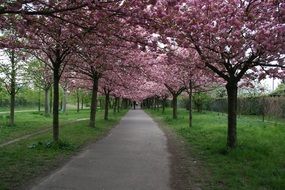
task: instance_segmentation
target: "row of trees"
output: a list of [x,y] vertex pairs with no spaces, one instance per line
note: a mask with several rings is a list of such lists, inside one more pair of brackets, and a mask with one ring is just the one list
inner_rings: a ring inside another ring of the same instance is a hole
[[[173,117],[177,118],[177,97],[183,91],[187,92],[191,101],[193,91],[203,91],[218,85],[226,87],[228,98],[228,138],[227,145],[233,149],[237,144],[236,134],[237,100],[237,90],[239,85],[249,85],[253,79],[263,80],[268,75],[282,78],[284,65],[284,39],[285,30],[284,3],[280,1],[272,1],[248,0],[240,1],[182,0],[178,1],[158,0],[152,1],[118,0],[92,1],[88,0],[74,1],[45,1],[34,0],[30,1],[2,1],[0,7],[1,47],[7,50],[23,52],[42,62],[39,67],[42,72],[41,76],[49,76],[49,80],[53,87],[53,137],[56,142],[59,138],[58,117],[59,95],[59,86],[60,82],[74,88],[90,89],[92,93],[91,100],[90,127],[95,127],[95,121],[97,102],[97,92],[102,88],[107,100],[110,94],[117,97],[139,101],[159,96],[163,101],[168,95],[173,97]],[[191,102],[189,116],[191,126],[192,121]]]

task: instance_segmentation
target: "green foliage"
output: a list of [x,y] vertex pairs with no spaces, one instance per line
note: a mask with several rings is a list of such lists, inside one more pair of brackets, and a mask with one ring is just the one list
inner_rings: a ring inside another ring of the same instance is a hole
[[[78,92],[78,94],[80,98],[80,106],[81,108],[82,98],[83,100],[84,107],[89,107],[91,98],[91,93],[88,91],[84,91],[86,90],[79,89]],[[68,102],[75,105],[77,104],[77,94],[76,90],[74,90],[70,92],[68,98]]]
[[[202,110],[207,108],[206,106],[208,105],[211,99],[207,92],[198,92],[196,93],[194,93],[193,96],[192,101],[193,99],[193,105],[192,103],[193,108],[197,110],[199,112],[203,111]],[[189,105],[189,97],[187,96],[186,98],[186,96],[181,99],[179,99],[179,103],[180,107],[186,108],[188,111]]]
[[196,92],[198,93],[194,93],[193,98],[194,107],[196,108],[198,112],[201,112],[204,107],[204,105],[208,103],[210,100],[210,98],[208,94],[204,92]]
[[43,141],[45,142],[39,141],[38,142],[31,144],[33,145],[28,146],[28,148],[35,149],[54,149],[58,150],[56,149],[65,150],[74,150],[74,146],[67,141],[63,140],[61,140],[57,142],[52,141],[48,140],[50,141]]
[[[31,108],[32,107],[36,107],[38,104],[39,95],[39,91],[28,86],[24,85],[23,85],[19,91],[16,96],[16,101],[15,103],[16,107],[27,107]],[[10,97],[6,90],[1,87],[0,88],[0,106],[3,110],[3,107],[7,109],[6,110],[9,108],[10,104]],[[42,95],[41,100],[43,100],[43,92]]]
[[275,91],[270,94],[272,96],[284,96],[285,94],[285,84],[283,81],[282,83],[278,85],[278,87],[274,90]]
[[193,118],[193,128],[188,127],[187,110],[179,110],[180,117],[176,120],[170,119],[171,110],[167,110],[164,116],[161,112],[149,111],[152,115],[161,119],[172,129],[189,143],[188,146],[192,148],[192,154],[198,159],[202,160],[205,165],[210,171],[212,178],[211,183],[204,189],[215,189],[219,190],[224,189],[238,190],[261,189],[268,189],[281,190],[285,189],[285,167],[284,163],[285,153],[285,130],[284,123],[280,123],[268,121],[263,122],[255,117],[249,117],[243,116],[238,119],[238,146],[235,150],[230,150],[225,147],[227,130],[227,114],[209,112],[205,114],[195,112]]

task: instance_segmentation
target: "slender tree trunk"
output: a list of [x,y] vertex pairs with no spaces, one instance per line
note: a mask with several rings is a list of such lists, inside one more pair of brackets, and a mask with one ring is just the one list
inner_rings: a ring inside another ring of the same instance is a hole
[[110,96],[108,91],[105,95],[105,105],[104,116],[104,120],[108,120],[109,106],[109,102]]
[[163,98],[162,103],[162,113],[165,113],[166,99],[167,98]]
[[65,87],[63,90],[62,106],[62,112],[65,113],[66,112],[67,104],[67,90]]
[[50,110],[49,108],[50,114],[52,114],[53,106],[53,88],[51,85],[50,89],[50,93],[49,104]]
[[95,128],[96,113],[97,109],[97,98],[98,88],[98,84],[99,80],[97,76],[95,76],[94,75],[93,80],[92,94],[91,103],[90,120],[89,125],[91,128]]
[[125,104],[124,108],[127,109],[128,109],[129,105],[128,106],[128,101],[129,100],[125,99]]
[[118,98],[114,97],[113,104],[113,113],[116,113],[116,111],[117,99]]
[[192,118],[192,93],[193,89],[192,82],[190,79],[189,86],[189,127],[192,127],[193,120],[192,122],[193,119]]
[[176,94],[172,94],[173,96],[172,107],[173,105],[173,119],[177,119],[177,95]]
[[157,110],[158,112],[160,109],[160,101],[158,97],[156,98]]
[[126,99],[123,98],[122,101],[121,105],[122,109],[126,109]]
[[120,99],[121,98],[117,97],[117,111],[119,114],[120,110],[120,104],[121,106],[120,102]]
[[102,98],[98,101],[100,101],[100,110],[103,110],[104,104],[104,102]]
[[136,103],[137,102],[133,101],[133,108],[135,111],[136,107]]
[[84,105],[84,99],[82,94],[81,99],[81,108],[83,111]]
[[42,111],[41,110],[41,89],[39,87],[39,92],[38,96],[39,94],[38,101],[38,112]]
[[79,112],[80,108],[80,102],[79,91],[77,88],[76,92],[77,102],[77,114]]
[[16,69],[15,54],[14,49],[11,53],[11,67],[12,65],[11,72],[11,83],[10,100],[10,126],[14,126],[15,109],[15,104],[16,88]]
[[49,107],[49,93],[48,95],[49,91],[49,88],[46,88],[44,89],[45,93],[45,116],[48,116],[50,112]]
[[228,133],[227,142],[227,146],[231,148],[235,148],[237,145],[237,135],[236,131],[237,125],[237,84],[235,83],[227,83],[226,87],[227,91],[228,99]]
[[112,109],[113,108],[112,105],[113,104],[112,99],[113,98],[109,97],[109,104],[108,102],[109,106],[109,109]]
[[60,68],[60,64],[56,64],[55,66],[54,64],[53,75],[53,140],[56,142],[58,142],[59,138],[59,86],[60,74],[59,76],[60,71],[59,66]]
[[10,126],[13,126],[14,124],[15,110],[15,93],[11,93],[10,100],[11,101],[10,106]]
[[60,104],[60,109],[58,110],[63,110],[63,98],[60,99],[60,103],[59,106]]

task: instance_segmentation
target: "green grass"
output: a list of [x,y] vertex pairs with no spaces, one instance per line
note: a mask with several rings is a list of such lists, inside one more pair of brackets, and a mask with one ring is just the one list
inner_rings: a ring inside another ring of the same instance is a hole
[[[38,113],[40,112],[34,111],[36,112],[25,112],[15,113],[15,124],[14,126],[10,126],[8,125],[9,121],[8,113],[6,114],[0,114],[0,144],[9,140],[12,140],[18,137],[45,129],[46,128],[51,128],[52,121],[52,117],[44,117],[42,112]],[[64,114],[60,113],[60,124],[65,124],[68,122],[74,121],[74,120],[82,118],[88,118],[89,116],[89,110],[82,110],[78,113],[77,114],[75,110],[71,110]]]
[[272,123],[259,121],[255,118],[245,117],[241,116],[238,120],[238,147],[234,150],[229,150],[226,148],[227,120],[226,115],[211,112],[203,113],[194,113],[193,118],[193,128],[188,128],[188,112],[185,110],[179,110],[179,117],[176,121],[171,118],[171,111],[169,108],[165,114],[153,110],[148,112],[155,117],[161,120],[178,134],[185,138],[192,148],[193,154],[196,158],[202,160],[209,170],[212,177],[211,182],[207,188],[210,189],[253,190],[281,190],[285,189],[285,123]]
[[[110,111],[110,121],[103,121],[103,111],[98,111],[96,126],[94,129],[88,127],[88,121],[78,121],[67,125],[60,129],[60,133],[61,143],[55,145],[51,143],[52,136],[51,132],[49,132],[23,140],[13,144],[0,148],[0,190],[9,189],[16,189],[24,185],[38,176],[55,168],[60,165],[61,161],[69,157],[79,150],[82,147],[88,143],[93,141],[104,135],[111,127],[115,125],[126,112],[127,111],[122,111],[114,115]],[[88,111],[87,111],[77,114],[74,112],[70,112],[66,115],[61,115],[61,120],[72,120],[76,118],[84,118],[88,117]],[[32,115],[29,122],[33,122],[34,117],[40,117],[40,115]],[[48,125],[50,124],[49,119],[47,119]],[[46,119],[42,116],[43,119]]]
[[[29,110],[33,110],[37,111],[38,110],[38,106],[16,106],[15,109],[15,111],[20,111]],[[2,112],[8,112],[10,111],[10,107],[8,106],[6,107],[0,107],[0,115],[1,113]],[[41,107],[41,110],[45,109],[43,108],[45,107]]]

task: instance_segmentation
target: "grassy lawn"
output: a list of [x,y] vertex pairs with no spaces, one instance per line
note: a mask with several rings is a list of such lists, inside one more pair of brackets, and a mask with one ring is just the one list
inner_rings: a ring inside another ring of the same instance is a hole
[[[97,127],[93,129],[88,127],[88,120],[82,121],[72,122],[60,129],[60,133],[61,143],[56,145],[51,143],[52,136],[51,131],[4,147],[0,149],[0,190],[9,189],[16,189],[24,185],[28,182],[30,182],[36,177],[55,168],[60,165],[61,161],[71,156],[72,155],[89,142],[93,141],[104,135],[111,127],[115,125],[126,112],[127,111],[122,111],[114,115],[111,111],[110,113],[110,121],[103,121],[103,111],[98,111],[97,122],[96,121]],[[48,126],[50,125],[51,118],[45,118],[39,114],[25,113],[27,118],[25,127],[28,128],[29,124],[35,128],[39,128],[39,126],[35,126],[42,124]],[[80,112],[78,115],[72,111],[67,114],[61,116],[61,121],[73,120],[77,118],[84,118],[88,117],[88,111]],[[20,113],[18,116],[18,124],[15,128],[23,128],[19,118],[24,117]],[[15,133],[19,134],[20,129]],[[13,135],[14,131],[9,133]],[[34,124],[34,119],[37,124]]]
[[[27,112],[15,113],[15,126],[8,126],[9,120],[7,116],[9,115],[8,113],[2,114],[0,114],[0,144],[9,140],[12,140],[18,137],[35,132],[41,130],[45,128],[51,128],[52,122],[52,117],[45,117],[40,113],[36,111],[34,112]],[[75,110],[69,110],[68,112],[64,114],[60,113],[60,124],[65,124],[68,122],[75,121],[76,119],[87,118],[89,117],[89,110],[82,110],[78,113],[77,114]]]
[[227,118],[225,114],[220,114],[211,112],[203,113],[194,113],[193,118],[193,128],[188,128],[188,112],[184,109],[179,110],[179,117],[176,121],[171,118],[171,110],[167,109],[165,114],[157,111],[149,110],[148,113],[161,120],[178,134],[185,138],[192,148],[193,154],[196,158],[202,160],[208,168],[212,177],[208,189],[255,190],[263,190],[268,189],[281,190],[285,189],[285,123],[264,122],[260,121],[255,118],[241,116],[238,120],[238,148],[231,150],[226,149]]
[[[23,107],[21,106],[17,106],[19,107],[15,107],[15,111],[21,111],[30,110],[28,111],[32,110],[37,111],[38,109],[38,107],[36,106],[27,106]],[[1,113],[2,112],[8,112],[10,111],[10,107],[0,107],[0,115]],[[41,111],[42,110],[45,108],[41,107]]]

